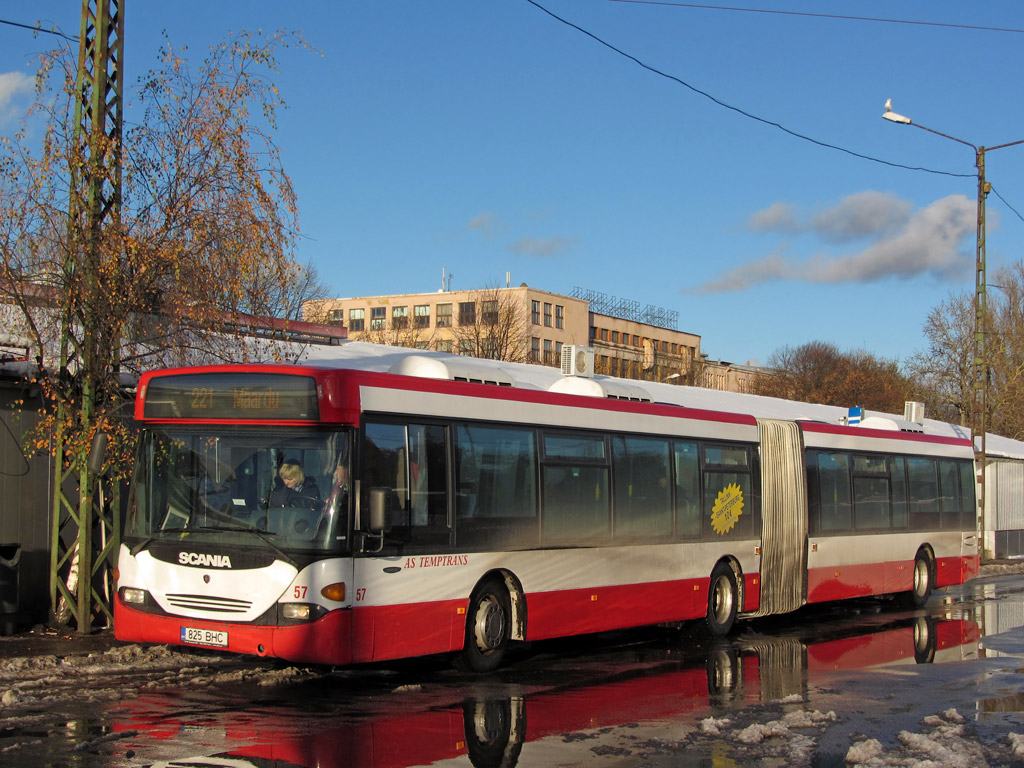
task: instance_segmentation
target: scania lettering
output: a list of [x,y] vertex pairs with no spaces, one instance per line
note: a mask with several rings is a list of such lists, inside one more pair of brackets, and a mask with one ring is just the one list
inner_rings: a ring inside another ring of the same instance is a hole
[[231,568],[231,564],[229,556],[225,555],[217,555],[186,552],[181,552],[178,558],[178,562],[183,565],[204,566],[220,568]]
[[924,605],[933,589],[961,583],[979,569],[973,445],[957,433],[868,414],[859,423],[802,417],[808,406],[716,392],[715,410],[693,406],[702,391],[662,384],[560,374],[558,370],[356,344],[305,364],[215,366],[149,372],[140,381],[135,414],[143,429],[118,564],[115,633],[122,640],[203,645],[303,662],[341,665],[450,652],[472,671],[496,668],[510,644],[653,624],[701,620],[712,634],[725,635],[744,618],[791,612],[806,604],[899,593],[913,604]]

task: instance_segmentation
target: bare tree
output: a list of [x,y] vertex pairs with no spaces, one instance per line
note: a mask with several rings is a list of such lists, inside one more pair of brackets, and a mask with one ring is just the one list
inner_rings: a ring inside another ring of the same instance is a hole
[[973,298],[966,293],[949,295],[940,305],[931,311],[925,321],[924,332],[928,348],[914,354],[907,362],[906,367],[910,376],[916,383],[916,398],[925,403],[927,413],[932,417],[963,425],[971,423],[972,391],[974,376],[973,353],[973,329],[974,319]]
[[471,317],[468,313],[460,313],[458,322],[451,328],[455,350],[478,357],[511,362],[529,362],[531,339],[526,308],[517,298],[514,292],[495,287],[488,287],[470,295],[467,302],[475,306]]

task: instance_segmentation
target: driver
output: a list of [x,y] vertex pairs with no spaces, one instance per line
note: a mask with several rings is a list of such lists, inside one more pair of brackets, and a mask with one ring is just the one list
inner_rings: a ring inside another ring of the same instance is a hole
[[297,507],[315,510],[322,499],[320,491],[316,483],[312,478],[306,477],[301,465],[293,459],[283,461],[279,470],[282,485],[273,489],[269,502],[269,507]]

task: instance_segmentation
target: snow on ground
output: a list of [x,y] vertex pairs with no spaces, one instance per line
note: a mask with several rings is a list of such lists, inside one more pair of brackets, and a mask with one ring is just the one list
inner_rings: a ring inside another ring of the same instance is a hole
[[13,711],[34,712],[52,709],[64,702],[96,702],[120,699],[126,692],[187,684],[192,687],[230,683],[246,683],[272,685],[322,673],[287,665],[270,668],[253,665],[242,657],[172,648],[165,645],[152,646],[124,645],[101,653],[21,656],[0,661],[0,718],[8,717]]

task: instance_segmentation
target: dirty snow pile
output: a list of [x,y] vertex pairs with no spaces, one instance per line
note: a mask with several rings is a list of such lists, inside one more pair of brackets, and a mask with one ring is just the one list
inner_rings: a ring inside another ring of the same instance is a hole
[[225,683],[249,683],[259,685],[272,685],[316,673],[297,667],[270,668],[249,663],[242,657],[171,648],[165,645],[149,646],[127,645],[99,653],[58,656],[47,655],[16,657],[0,661],[0,716],[8,716],[13,709],[42,710],[66,701],[83,702],[117,700],[128,692],[160,687],[215,685]]
[[927,717],[921,722],[927,729],[922,733],[900,731],[896,735],[899,745],[888,749],[876,739],[866,738],[852,745],[844,760],[849,768],[885,768],[919,766],[934,768],[975,768],[987,765],[1006,765],[1024,759],[1024,736],[1011,732],[1003,743],[983,744],[967,729],[965,718],[952,708],[939,714]]
[[788,766],[809,765],[817,741],[800,731],[811,729],[819,732],[838,719],[834,711],[823,713],[819,711],[797,710],[786,714],[782,718],[765,723],[755,723],[735,731],[731,719],[709,717],[701,721],[700,730],[705,735],[736,742],[741,754],[747,751],[754,752],[759,756],[768,755],[785,759]]

